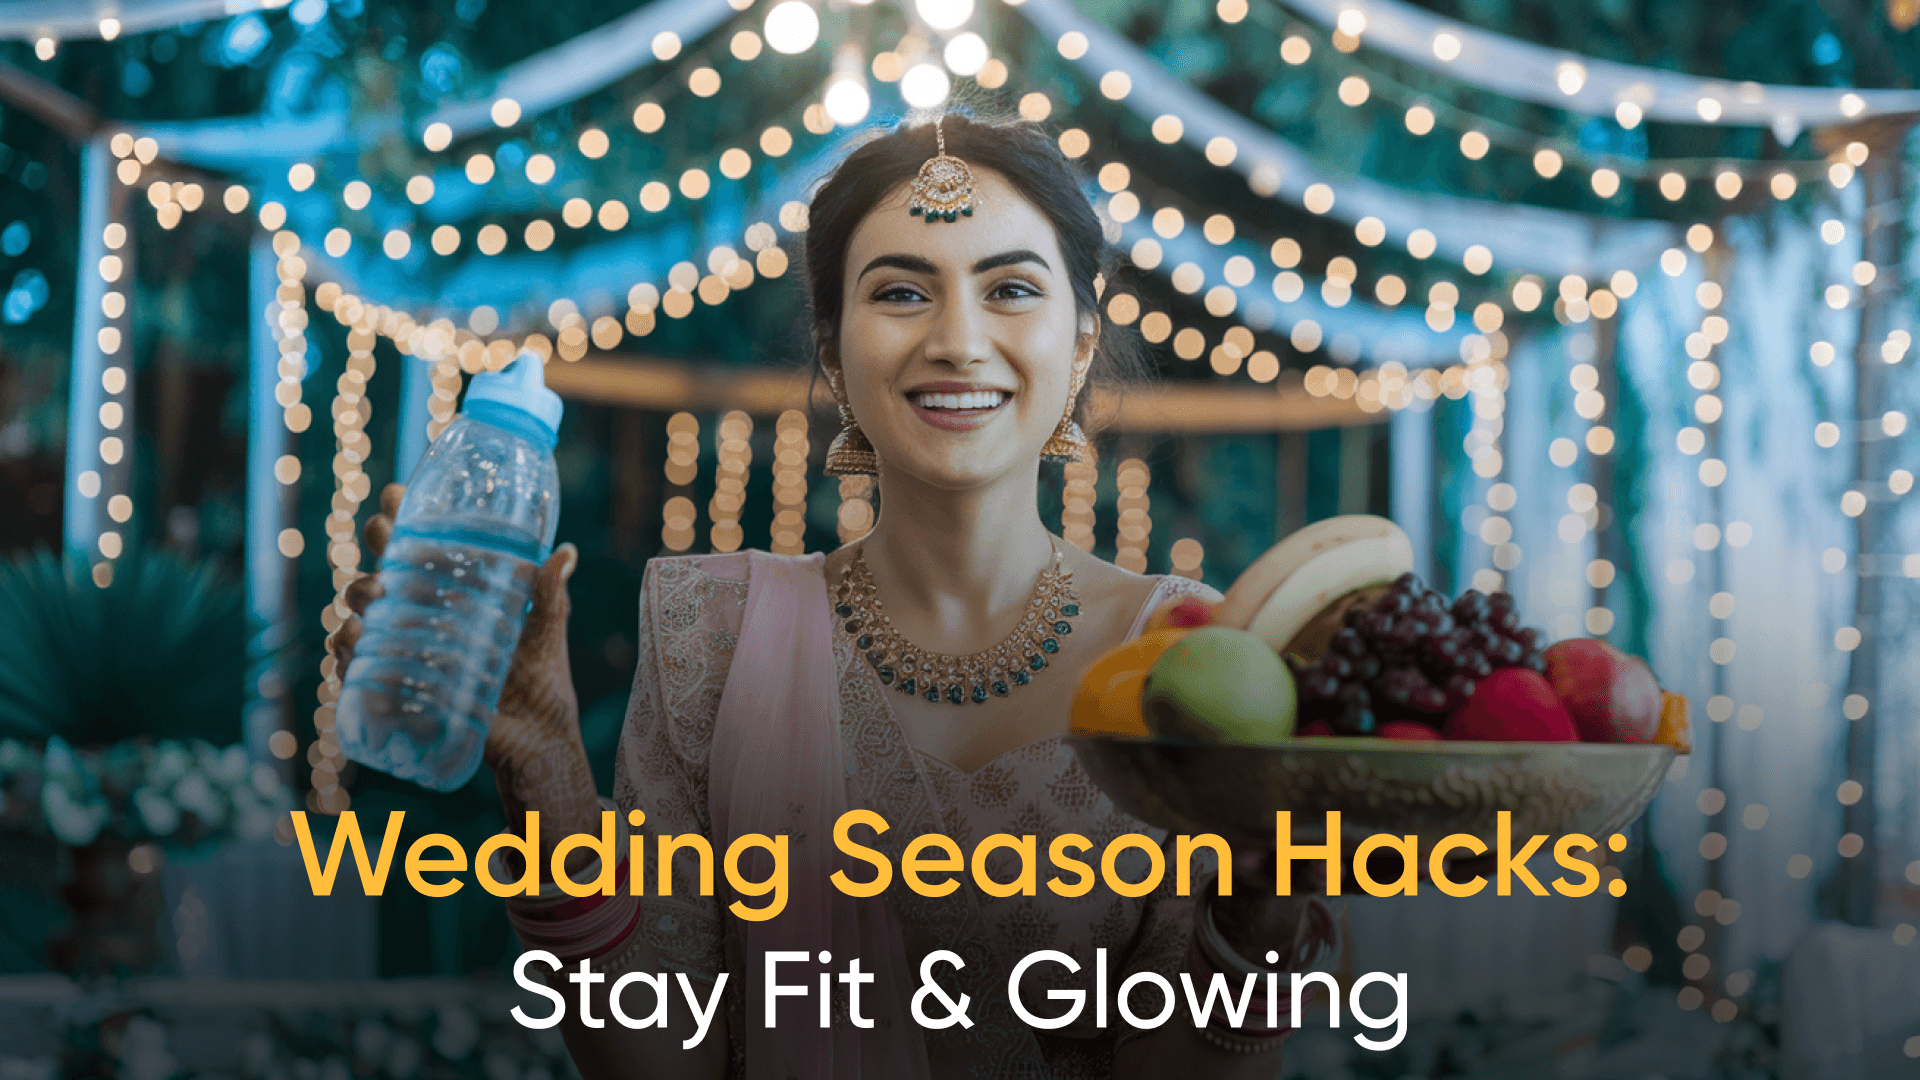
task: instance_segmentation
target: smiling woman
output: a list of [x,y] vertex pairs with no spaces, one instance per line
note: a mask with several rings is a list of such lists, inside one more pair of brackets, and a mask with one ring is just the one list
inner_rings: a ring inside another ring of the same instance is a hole
[[[1077,421],[1087,384],[1125,366],[1131,331],[1103,323],[1097,304],[1111,249],[1069,165],[1039,125],[947,118],[882,134],[854,150],[818,190],[810,206],[805,255],[818,360],[842,412],[826,471],[877,476],[881,510],[870,532],[833,553],[786,557],[758,551],[655,559],[648,567],[640,611],[641,652],[618,757],[614,803],[653,830],[707,837],[717,851],[751,835],[791,836],[791,899],[777,920],[743,920],[688,880],[644,897],[618,896],[589,911],[552,898],[508,901],[524,946],[612,972],[677,970],[710,984],[780,953],[858,957],[874,975],[873,1028],[766,1026],[762,981],[731,979],[715,1037],[683,1051],[685,1033],[563,1026],[583,1076],[830,1077],[1273,1075],[1284,1031],[1174,1025],[1121,1035],[1086,1023],[1041,1031],[1021,1022],[1000,990],[1020,956],[1044,948],[1087,957],[1104,948],[1128,974],[1255,970],[1242,956],[1311,957],[1332,926],[1315,902],[1239,893],[1202,901],[1166,880],[1148,889],[997,895],[961,890],[930,895],[895,884],[865,897],[839,892],[828,883],[857,864],[832,842],[835,821],[860,810],[903,825],[874,839],[871,853],[902,866],[913,834],[944,831],[965,847],[996,835],[1078,839],[1111,855],[1129,883],[1184,857],[1164,834],[1118,813],[1062,739],[1080,674],[1174,598],[1211,592],[1190,579],[1130,574],[1052,536],[1038,512],[1043,461],[1087,459],[1093,452]],[[567,548],[544,574],[488,743],[510,822],[538,808],[552,837],[600,820],[579,735],[565,652]],[[918,959],[945,949],[968,958],[947,989],[971,995],[973,1027],[921,1030],[908,1009]],[[981,867],[996,882],[1018,875],[996,850]],[[1056,978],[1059,987],[1092,988],[1090,969]],[[390,525],[376,517],[367,544],[377,550]]]

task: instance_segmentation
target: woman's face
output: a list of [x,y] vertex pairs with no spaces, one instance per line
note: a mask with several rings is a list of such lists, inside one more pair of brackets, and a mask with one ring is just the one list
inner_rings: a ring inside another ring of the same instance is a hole
[[1042,448],[1065,412],[1076,358],[1091,355],[1093,321],[1082,326],[1055,231],[1047,218],[998,173],[975,169],[976,211],[953,222],[929,223],[908,213],[909,194],[905,185],[882,200],[853,233],[847,252],[840,333],[835,352],[849,405],[888,473],[901,472],[943,489],[975,487],[1035,466]]

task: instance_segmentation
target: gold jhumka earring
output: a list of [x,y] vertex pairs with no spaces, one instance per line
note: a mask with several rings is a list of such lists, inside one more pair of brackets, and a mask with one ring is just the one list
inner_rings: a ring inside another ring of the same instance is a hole
[[828,381],[836,401],[841,427],[829,446],[822,467],[824,474],[831,476],[878,475],[879,467],[877,455],[870,441],[858,425],[846,397],[838,376],[829,375]]
[[1044,460],[1059,461],[1083,461],[1093,457],[1090,441],[1073,417],[1078,397],[1082,391],[1091,361],[1091,348],[1085,358],[1076,357],[1073,369],[1069,395],[1065,411],[1055,431],[1043,445],[1041,455]]

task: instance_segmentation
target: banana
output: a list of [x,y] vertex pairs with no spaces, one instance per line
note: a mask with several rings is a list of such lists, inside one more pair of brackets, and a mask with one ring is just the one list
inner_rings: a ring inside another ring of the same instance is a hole
[[[1361,539],[1395,537],[1410,551],[1410,544],[1400,528],[1385,518],[1369,515],[1347,515],[1315,522],[1289,535],[1248,567],[1231,586],[1213,616],[1213,624],[1249,630],[1255,617],[1277,589],[1314,559],[1343,545]],[[1284,638],[1275,647],[1285,646]],[[1303,618],[1311,618],[1311,610]]]
[[1352,540],[1310,558],[1270,593],[1246,628],[1277,651],[1283,651],[1296,634],[1327,606],[1353,590],[1390,581],[1413,568],[1413,554],[1409,540],[1396,526],[1390,534]]

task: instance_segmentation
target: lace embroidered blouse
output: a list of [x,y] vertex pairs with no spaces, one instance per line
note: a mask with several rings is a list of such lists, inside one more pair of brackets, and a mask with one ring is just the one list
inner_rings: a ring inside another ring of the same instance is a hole
[[[959,989],[973,996],[974,1027],[924,1031],[935,1078],[1047,1075],[1068,1078],[1109,1076],[1118,1021],[1096,1030],[1087,1008],[1078,1026],[1039,1032],[1017,1020],[1005,999],[1011,966],[1032,950],[1060,949],[1082,964],[1077,976],[1054,964],[1033,967],[1021,984],[1028,1007],[1044,1012],[1053,1005],[1046,990],[1092,987],[1096,949],[1108,949],[1110,989],[1132,972],[1150,970],[1177,980],[1191,933],[1192,900],[1175,896],[1172,852],[1161,886],[1149,895],[1130,899],[1098,887],[1075,899],[1042,888],[1036,896],[990,897],[966,882],[943,898],[924,897],[896,884],[884,894],[913,970],[925,953],[948,948],[966,958]],[[992,833],[1037,834],[1041,853],[1056,834],[1078,833],[1093,841],[1092,860],[1119,834],[1139,831],[1164,842],[1165,834],[1121,814],[1089,778],[1071,749],[1057,736],[1017,748],[970,772],[910,747],[879,681],[843,631],[835,630],[834,655],[839,687],[839,722],[852,804],[879,812],[892,828],[870,843],[898,864],[908,840],[928,832],[946,833],[966,851]],[[619,746],[614,796],[621,810],[644,810],[647,833],[712,833],[707,786],[708,753],[747,595],[749,558],[744,553],[656,558],[647,567],[640,605],[636,677]],[[651,867],[638,928],[668,967],[711,982],[721,970],[734,972],[726,994],[733,1050],[732,1075],[739,1075],[745,1003],[741,975],[749,972],[719,874],[714,896],[701,898],[694,859],[679,858],[673,867],[672,896],[659,896]],[[1176,596],[1218,596],[1204,584],[1178,577],[1162,577],[1133,627],[1136,634],[1146,613]],[[1009,881],[1018,873],[1015,853],[1001,848],[986,859],[993,880]],[[1143,880],[1149,869],[1144,851],[1124,851],[1116,868],[1126,880]]]

